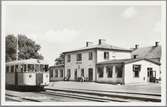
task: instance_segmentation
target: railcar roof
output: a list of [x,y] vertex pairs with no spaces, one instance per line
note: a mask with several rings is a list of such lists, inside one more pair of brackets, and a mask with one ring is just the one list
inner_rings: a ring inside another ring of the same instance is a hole
[[27,59],[25,60],[18,60],[5,63],[8,65],[17,64],[48,64],[46,61],[37,59]]

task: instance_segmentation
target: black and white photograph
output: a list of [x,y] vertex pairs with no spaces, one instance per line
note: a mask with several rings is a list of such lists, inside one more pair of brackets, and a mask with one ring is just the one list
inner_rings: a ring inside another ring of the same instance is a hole
[[69,106],[81,105],[88,106],[125,106],[129,105],[136,106],[162,106],[166,105],[166,1],[2,1],[1,7],[2,11],[1,46],[1,105],[14,106],[58,106],[62,105]]

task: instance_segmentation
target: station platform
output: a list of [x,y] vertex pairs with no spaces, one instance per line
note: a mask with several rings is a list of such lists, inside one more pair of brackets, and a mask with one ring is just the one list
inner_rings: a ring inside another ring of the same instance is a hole
[[161,96],[161,84],[157,83],[138,83],[134,84],[118,85],[108,84],[104,83],[88,82],[82,82],[66,81],[58,81],[54,82],[50,82],[49,86],[47,86],[44,88],[61,90],[68,91],[72,91],[87,92],[108,93],[114,93],[131,94],[144,95],[148,95],[153,96],[151,95],[157,96]]

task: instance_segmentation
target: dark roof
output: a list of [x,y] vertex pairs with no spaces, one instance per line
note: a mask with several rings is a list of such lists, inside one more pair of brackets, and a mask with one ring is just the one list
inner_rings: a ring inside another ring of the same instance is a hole
[[73,52],[86,50],[95,49],[102,49],[111,50],[124,51],[129,52],[133,51],[130,49],[126,49],[112,45],[111,45],[104,43],[100,45],[99,44],[95,45],[90,45],[92,46],[85,47],[78,49],[76,49],[64,52],[62,53],[68,53]]
[[133,51],[132,52],[132,56],[137,55],[136,58],[149,58],[147,59],[154,58],[161,58],[161,46],[150,46],[152,47],[147,47],[139,48]]
[[58,65],[50,66],[50,68],[53,68],[64,67],[64,64],[60,64]]
[[100,62],[96,64],[124,64],[136,62],[142,60],[146,60],[150,62],[154,63],[158,65],[160,65],[160,61],[152,59],[142,58],[138,58],[134,59],[123,59],[111,60]]

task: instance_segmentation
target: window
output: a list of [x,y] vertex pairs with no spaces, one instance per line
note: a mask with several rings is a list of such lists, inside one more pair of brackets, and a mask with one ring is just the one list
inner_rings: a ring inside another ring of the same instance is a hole
[[11,72],[14,72],[14,65],[12,65],[11,68]]
[[98,73],[99,77],[103,77],[103,67],[98,67]]
[[71,70],[69,69],[67,69],[67,77],[71,77]]
[[63,69],[60,69],[60,77],[63,77]]
[[53,69],[51,69],[50,72],[50,77],[53,77]]
[[55,69],[55,77],[58,77],[58,69]]
[[15,65],[15,72],[18,72],[18,65]]
[[122,77],[123,67],[124,66],[116,66],[117,78],[121,78]]
[[42,72],[47,72],[48,70],[48,65],[45,65],[42,64],[38,65],[36,69],[37,69],[38,72],[38,70]]
[[39,72],[40,70],[40,65],[39,64],[35,64],[35,72]]
[[34,65],[32,64],[28,64],[28,71],[33,72],[34,70]]
[[109,59],[109,52],[104,52],[104,59]]
[[137,57],[137,55],[133,55],[133,58],[136,59]]
[[43,72],[44,72],[45,68],[44,65],[41,64],[40,67],[40,71]]
[[70,62],[71,60],[71,55],[67,55],[67,62]]
[[6,66],[6,72],[9,72],[9,66]]
[[24,72],[28,71],[27,70],[26,64],[22,65],[24,66]]
[[77,61],[81,61],[82,59],[82,54],[80,53],[81,54],[77,54]]
[[152,68],[147,68],[147,76],[150,77],[150,72],[154,71],[153,70]]
[[84,76],[84,69],[81,69],[81,76],[85,77]]
[[89,60],[92,60],[93,58],[93,52],[89,52]]
[[25,71],[24,70],[24,65],[21,65],[21,72]]
[[45,72],[47,72],[49,68],[49,66],[47,65],[45,65]]
[[134,77],[139,77],[139,73],[141,69],[141,65],[133,65],[133,66]]
[[107,66],[106,70],[107,72],[107,76],[108,78],[112,78],[113,72],[113,66]]

